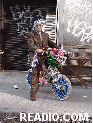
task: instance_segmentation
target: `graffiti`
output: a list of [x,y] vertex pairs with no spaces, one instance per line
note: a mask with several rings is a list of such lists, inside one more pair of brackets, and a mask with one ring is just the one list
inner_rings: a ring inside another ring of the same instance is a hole
[[31,24],[32,18],[30,9],[29,5],[27,9],[26,10],[25,6],[23,6],[23,10],[22,11],[18,5],[15,6],[13,7],[14,6],[10,7],[10,8],[12,15],[13,19],[16,23],[17,29],[18,34],[21,36],[26,36],[27,32],[28,34],[28,29],[31,28],[32,22]]
[[[92,26],[88,26],[88,25],[85,21],[81,22],[80,23],[77,19],[73,24],[73,21],[69,20],[68,23],[67,32],[72,32],[73,35],[74,33],[74,36],[79,37],[81,37],[80,41],[83,42],[86,40],[87,40],[87,42],[91,41],[92,39]],[[71,31],[71,30],[72,30],[73,31]]]
[[65,0],[64,13],[64,25],[66,26],[65,31],[72,33],[75,37],[78,37],[80,42],[83,43],[91,43],[92,41],[92,1],[90,0]]
[[24,4],[24,6],[22,6],[22,11],[19,5],[17,5],[15,6],[10,7],[10,12],[11,10],[13,20],[16,22],[17,27],[17,31],[20,36],[26,36],[26,35],[28,32],[29,31],[33,28],[33,24],[34,20],[38,18],[38,19],[41,18],[45,18],[45,17],[47,13],[47,11],[43,9],[44,10],[36,9],[31,12],[30,6],[29,5],[27,9]]

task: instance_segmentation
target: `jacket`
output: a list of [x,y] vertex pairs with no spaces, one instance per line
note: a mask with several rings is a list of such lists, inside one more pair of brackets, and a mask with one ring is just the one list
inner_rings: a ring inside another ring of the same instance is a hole
[[35,31],[33,29],[32,31],[28,33],[28,44],[29,50],[30,54],[29,52],[30,56],[30,60],[32,60],[34,53],[37,49],[41,49],[43,45],[44,46],[48,46],[52,48],[60,48],[52,41],[51,41],[48,34],[42,31],[41,33],[42,39],[41,41],[40,35]]

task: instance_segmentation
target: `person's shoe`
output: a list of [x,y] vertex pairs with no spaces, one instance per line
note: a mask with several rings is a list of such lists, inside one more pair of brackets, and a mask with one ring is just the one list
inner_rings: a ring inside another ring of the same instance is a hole
[[35,95],[30,95],[31,102],[32,101],[36,101],[36,99]]

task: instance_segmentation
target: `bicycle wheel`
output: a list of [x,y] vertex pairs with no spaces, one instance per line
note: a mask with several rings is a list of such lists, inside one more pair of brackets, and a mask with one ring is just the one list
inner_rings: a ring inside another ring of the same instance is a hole
[[72,91],[72,87],[69,79],[64,75],[61,74],[55,77],[57,78],[53,80],[52,84],[52,88],[53,92],[57,97],[58,99],[63,100],[64,100],[71,96]]

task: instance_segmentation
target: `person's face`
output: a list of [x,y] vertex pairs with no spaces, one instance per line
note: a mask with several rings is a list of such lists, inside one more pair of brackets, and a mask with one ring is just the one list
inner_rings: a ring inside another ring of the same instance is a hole
[[37,25],[36,23],[35,29],[38,33],[42,31],[42,29],[43,25],[38,23]]

